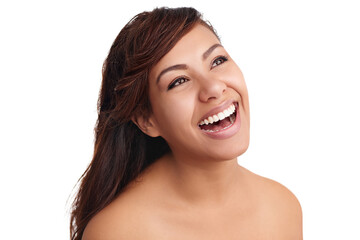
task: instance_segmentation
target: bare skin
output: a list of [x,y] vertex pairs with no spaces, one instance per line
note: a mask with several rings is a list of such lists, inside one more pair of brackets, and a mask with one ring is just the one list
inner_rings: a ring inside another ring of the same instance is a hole
[[[149,78],[149,96],[152,107],[152,114],[148,118],[138,117],[133,120],[142,131],[152,137],[161,136],[166,140],[171,149],[171,153],[159,159],[141,174],[137,180],[133,182],[109,205],[97,214],[89,223],[84,232],[83,240],[95,240],[180,239],[193,240],[198,239],[289,240],[302,240],[302,219],[301,208],[295,196],[283,186],[273,181],[259,176],[238,165],[236,157],[245,152],[249,143],[249,107],[248,94],[242,73],[213,33],[203,25],[197,25],[178,42],[152,69]],[[233,125],[222,132],[228,134],[220,136],[215,133],[210,134],[199,127],[201,120],[219,109],[223,110],[223,106],[228,107],[230,103],[235,103],[238,114]]]
[[301,208],[295,196],[287,189],[278,183],[254,174],[237,164],[236,160],[219,163],[217,167],[223,168],[212,174],[223,174],[233,172],[221,178],[209,178],[208,169],[197,170],[197,175],[184,179],[178,179],[177,171],[173,166],[172,156],[165,156],[153,165],[135,181],[114,201],[93,218],[88,225],[83,236],[83,240],[142,239],[156,240],[167,239],[230,239],[260,239],[293,240],[302,239],[302,221]]

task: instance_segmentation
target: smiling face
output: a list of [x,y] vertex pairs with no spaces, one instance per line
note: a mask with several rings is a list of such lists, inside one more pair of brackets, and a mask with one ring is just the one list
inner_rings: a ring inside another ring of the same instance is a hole
[[152,108],[152,113],[146,125],[148,135],[156,136],[160,135],[166,140],[176,158],[210,161],[231,160],[245,152],[249,143],[249,109],[248,94],[242,72],[222,46],[216,36],[205,26],[198,24],[188,33],[151,69],[149,79],[149,97]]

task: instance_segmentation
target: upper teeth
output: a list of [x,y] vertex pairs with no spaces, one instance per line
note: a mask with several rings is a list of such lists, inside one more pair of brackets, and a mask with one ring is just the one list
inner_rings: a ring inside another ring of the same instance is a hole
[[235,105],[233,104],[231,104],[228,108],[221,112],[214,115],[210,116],[207,118],[203,120],[198,124],[200,125],[202,125],[207,124],[205,125],[211,124],[215,122],[217,122],[226,118],[227,117],[228,117],[235,112]]

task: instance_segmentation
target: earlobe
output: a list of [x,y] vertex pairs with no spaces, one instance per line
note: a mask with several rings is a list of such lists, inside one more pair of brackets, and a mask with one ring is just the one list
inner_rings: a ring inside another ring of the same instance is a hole
[[160,134],[154,121],[150,116],[150,118],[146,118],[143,116],[134,117],[132,119],[133,123],[144,133],[149,136],[153,137],[157,137],[161,135]]

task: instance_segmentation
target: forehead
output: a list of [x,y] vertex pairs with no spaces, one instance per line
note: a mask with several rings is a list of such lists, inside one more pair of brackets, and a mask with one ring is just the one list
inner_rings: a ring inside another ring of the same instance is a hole
[[163,69],[170,66],[177,64],[185,64],[189,61],[197,59],[201,59],[202,55],[208,48],[217,43],[220,43],[218,39],[214,33],[210,29],[198,23],[195,27],[182,37],[170,51],[152,68],[150,77],[153,77],[159,73]]

